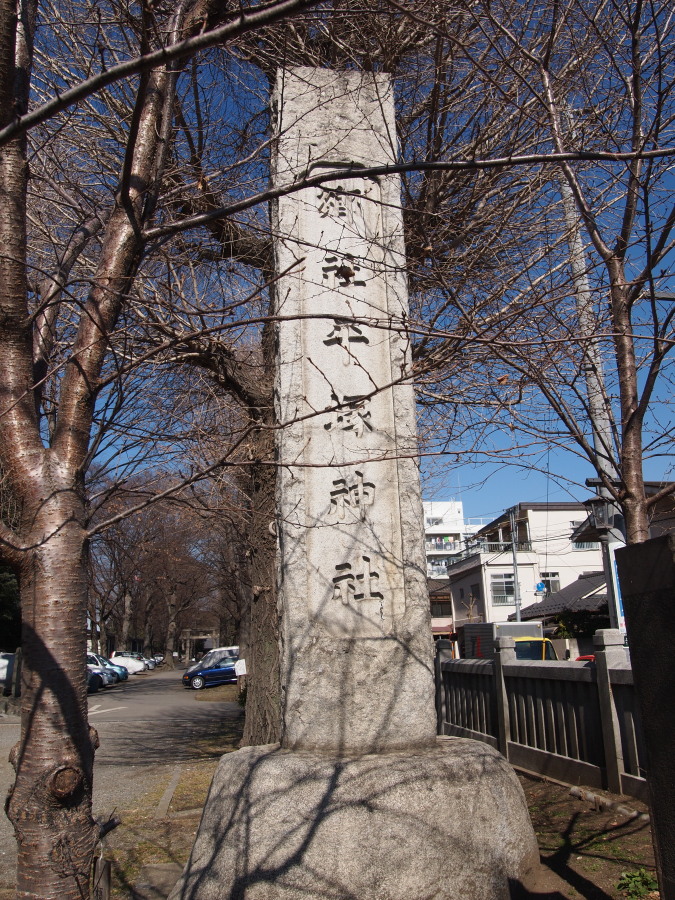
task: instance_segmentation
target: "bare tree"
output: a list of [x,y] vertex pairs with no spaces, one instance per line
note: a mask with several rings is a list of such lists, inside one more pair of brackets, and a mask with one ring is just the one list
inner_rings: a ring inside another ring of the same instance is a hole
[[[151,284],[154,274],[145,262],[149,248],[143,232],[156,218],[165,180],[180,75],[195,48],[235,37],[310,5],[304,0],[280,0],[232,16],[223,3],[194,0],[168,10],[143,5],[139,9],[44,6],[45,25],[35,46],[36,3],[5,4],[0,14],[0,124],[5,140],[0,151],[2,188],[0,286],[2,383],[0,399],[0,463],[19,511],[16,522],[1,522],[2,557],[20,573],[23,619],[22,737],[11,757],[17,776],[7,807],[18,841],[18,892],[24,897],[88,897],[91,860],[100,831],[91,816],[91,783],[96,735],[87,725],[84,659],[89,525],[84,485],[87,468],[125,400],[126,346],[139,312],[132,314],[140,270]],[[60,94],[28,141],[16,120],[28,112],[32,71],[37,97]],[[135,81],[115,86],[116,69],[128,59],[140,74]],[[69,110],[63,72],[80,91],[80,108]],[[112,87],[94,97],[86,79],[93,71]],[[68,151],[79,176],[64,186],[64,150]],[[27,225],[39,225],[35,241],[27,242]],[[34,176],[27,178],[29,154]]]
[[[569,321],[560,304],[578,314],[564,276],[569,266],[568,230],[560,204],[559,178],[565,177],[597,263],[589,272],[600,313],[603,284],[611,300],[610,340],[617,374],[622,484],[608,484],[623,504],[632,541],[643,535],[646,512],[639,445],[650,400],[670,342],[670,320],[652,291],[653,276],[671,249],[672,212],[654,203],[661,149],[673,126],[669,111],[672,51],[662,38],[672,29],[665,4],[635,9],[570,1],[529,9],[502,3],[383,5],[375,16],[352,1],[287,21],[312,4],[307,0],[278,0],[231,12],[218,0],[184,0],[175,4],[43,4],[36,42],[36,3],[5,4],[0,14],[0,145],[2,190],[0,280],[0,465],[17,513],[2,520],[2,557],[20,573],[24,613],[24,681],[21,742],[12,755],[18,777],[7,808],[19,842],[19,891],[23,897],[87,897],[90,862],[99,831],[90,818],[94,736],[87,727],[84,664],[88,541],[126,515],[226,467],[237,473],[250,506],[252,646],[259,686],[276,683],[273,509],[274,483],[271,351],[275,305],[268,216],[269,104],[269,87],[276,65],[304,64],[398,71],[401,170],[406,172],[406,222],[416,303],[413,329],[427,410],[445,413],[453,444],[464,433],[480,451],[484,425],[521,431],[525,399],[548,394],[532,375],[564,368],[562,352],[583,363],[587,353],[570,354]],[[186,441],[201,453],[206,443],[196,438],[189,393],[176,388],[197,367],[230,399],[230,432],[219,457],[185,454]],[[87,489],[87,472],[95,459],[115,481],[124,481],[139,463],[149,467],[153,452],[176,478],[108,518],[97,515],[103,499]],[[246,724],[250,739],[277,734],[278,708],[274,692],[261,687]],[[638,310],[649,312],[652,329],[642,382],[635,348]],[[586,109],[586,99],[593,110],[582,129],[564,126],[563,108]],[[571,431],[581,450],[588,456],[588,428]],[[307,173],[285,191],[332,177]],[[644,236],[649,250],[641,267],[633,249]],[[614,242],[609,237],[617,204],[624,204]],[[526,352],[547,345],[538,369]],[[580,393],[561,379],[564,401]],[[459,389],[448,403],[447,380]]]
[[[493,183],[515,201],[511,210],[491,192],[480,195],[484,227],[478,232],[494,263],[476,272],[461,266],[472,236],[463,224],[481,226],[478,217],[462,217],[454,245],[445,236],[455,231],[450,197],[440,197],[428,219],[428,264],[416,282],[420,292],[420,333],[418,357],[423,380],[422,399],[429,412],[429,430],[441,447],[503,462],[509,453],[517,464],[545,469],[548,448],[569,449],[594,467],[605,491],[623,510],[629,543],[647,538],[651,510],[661,497],[675,490],[670,474],[660,492],[648,497],[644,484],[645,459],[672,459],[672,417],[667,409],[672,375],[668,355],[673,345],[671,286],[664,277],[672,248],[675,211],[667,184],[673,137],[673,13],[670,4],[590,4],[569,0],[563,4],[517,7],[507,3],[463,5],[465,19],[476,40],[458,45],[456,35],[444,23],[428,20],[440,43],[454,47],[454,64],[469,73],[478,109],[492,107],[494,123],[477,115],[470,121],[486,146],[498,151],[500,134],[511,146],[512,158],[535,157],[528,166],[503,165]],[[448,125],[441,109],[435,116],[440,161],[466,125]],[[475,151],[464,138],[464,155]],[[518,192],[518,172],[525,188]]]

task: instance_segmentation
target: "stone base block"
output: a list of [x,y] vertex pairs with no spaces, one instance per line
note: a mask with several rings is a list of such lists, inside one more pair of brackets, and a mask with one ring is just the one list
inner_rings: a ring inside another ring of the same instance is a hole
[[513,771],[500,754],[483,743],[447,737],[429,748],[405,752],[336,758],[314,752],[282,750],[276,745],[246,748],[222,757],[211,788],[191,857],[169,900],[351,900],[440,900],[460,897],[469,900],[507,900],[510,882],[519,882],[538,861],[537,845],[520,785]]

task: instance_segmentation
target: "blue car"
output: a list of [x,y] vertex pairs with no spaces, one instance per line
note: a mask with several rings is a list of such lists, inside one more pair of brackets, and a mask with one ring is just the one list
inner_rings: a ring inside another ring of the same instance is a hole
[[184,686],[197,690],[213,685],[236,682],[237,678],[234,667],[238,657],[214,650],[208,653],[198,662],[189,667],[183,675],[182,680]]

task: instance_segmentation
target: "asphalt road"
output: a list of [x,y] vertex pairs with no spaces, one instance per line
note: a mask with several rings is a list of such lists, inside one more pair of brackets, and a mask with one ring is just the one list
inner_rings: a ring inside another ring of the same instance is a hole
[[[89,695],[89,722],[99,732],[100,746],[95,758],[93,803],[95,816],[106,818],[116,810],[133,807],[147,793],[164,786],[171,778],[177,764],[209,755],[218,755],[218,741],[242,712],[236,703],[198,701],[196,692],[185,689],[181,684],[182,669],[171,672],[158,670],[131,677],[127,682]],[[3,801],[13,780],[13,771],[8,762],[9,751],[19,737],[18,717],[0,716],[0,796]],[[0,810],[0,890],[13,884],[16,854],[12,826]],[[214,749],[205,751],[205,745]]]

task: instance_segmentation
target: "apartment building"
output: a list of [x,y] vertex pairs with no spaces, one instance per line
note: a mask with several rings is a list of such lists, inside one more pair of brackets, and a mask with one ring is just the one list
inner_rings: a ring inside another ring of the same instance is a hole
[[[602,557],[599,543],[592,541],[573,541],[572,534],[586,517],[586,510],[582,503],[524,503],[515,506],[515,531],[512,536],[510,514],[506,512],[478,530],[460,551],[448,554],[446,574],[447,582],[445,594],[449,595],[452,620],[455,628],[466,621],[507,621],[509,615],[515,612],[515,584],[513,548],[515,542],[517,579],[522,607],[528,606],[574,583],[582,574],[602,570]],[[436,594],[442,587],[440,583],[436,585]]]
[[426,558],[427,562],[427,576],[431,578],[445,578],[447,562],[451,555],[462,550],[464,546],[465,531],[462,501],[423,501]]

